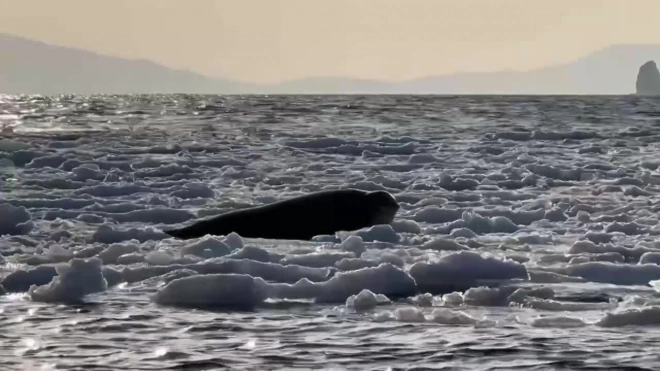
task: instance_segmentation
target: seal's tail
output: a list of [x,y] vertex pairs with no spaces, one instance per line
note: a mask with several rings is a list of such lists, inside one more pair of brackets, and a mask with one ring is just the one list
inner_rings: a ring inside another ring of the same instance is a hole
[[169,236],[184,240],[197,238],[202,237],[207,234],[205,226],[205,222],[201,222],[184,227],[177,229],[173,229],[164,231],[164,233],[168,234]]
[[186,236],[185,229],[174,229],[170,230],[164,230],[163,232],[172,237],[182,239],[186,239]]

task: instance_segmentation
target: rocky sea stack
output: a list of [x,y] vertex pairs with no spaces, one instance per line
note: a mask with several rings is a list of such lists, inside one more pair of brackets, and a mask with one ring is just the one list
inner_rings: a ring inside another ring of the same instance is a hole
[[660,96],[660,72],[657,67],[656,63],[653,61],[648,61],[640,67],[637,78],[636,85],[636,93],[639,95],[645,95]]

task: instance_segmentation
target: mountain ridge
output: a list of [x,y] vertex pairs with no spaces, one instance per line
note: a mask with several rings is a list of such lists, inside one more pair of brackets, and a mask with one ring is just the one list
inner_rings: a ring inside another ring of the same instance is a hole
[[602,48],[570,62],[526,71],[466,72],[447,75],[434,75],[401,81],[389,81],[336,76],[303,78],[269,84],[259,84],[212,77],[190,71],[171,68],[150,60],[115,57],[71,47],[54,45],[13,35],[0,33],[0,93],[39,94],[47,95],[58,94],[194,93],[211,94],[446,94],[450,95],[471,94],[485,95],[489,94],[596,95],[631,94],[635,92],[635,82],[639,66],[648,61],[660,58],[660,44],[620,44]]
[[213,78],[189,71],[170,68],[146,59],[130,59],[105,55],[82,49],[54,45],[13,35],[0,33],[0,93],[42,94],[47,95],[53,94],[136,93],[176,93],[180,92],[201,93],[227,93],[235,91],[247,91],[252,87],[248,84]]

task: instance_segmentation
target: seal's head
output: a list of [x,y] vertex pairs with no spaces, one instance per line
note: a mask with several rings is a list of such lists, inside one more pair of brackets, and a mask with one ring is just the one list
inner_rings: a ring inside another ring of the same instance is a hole
[[367,200],[368,208],[373,211],[374,224],[389,224],[393,221],[396,214],[400,207],[394,197],[390,193],[383,191],[376,191],[367,193]]

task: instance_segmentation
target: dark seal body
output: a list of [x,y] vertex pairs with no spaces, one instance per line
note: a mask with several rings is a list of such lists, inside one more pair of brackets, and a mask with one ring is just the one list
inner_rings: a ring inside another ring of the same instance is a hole
[[361,190],[343,189],[313,193],[261,206],[237,210],[196,222],[180,229],[165,231],[168,235],[182,239],[198,238],[207,235],[226,235],[234,232],[245,238],[281,239],[294,240],[309,240],[318,235],[331,235],[339,231],[352,231],[380,224],[390,224],[400,207],[392,195],[383,191],[366,192]]

